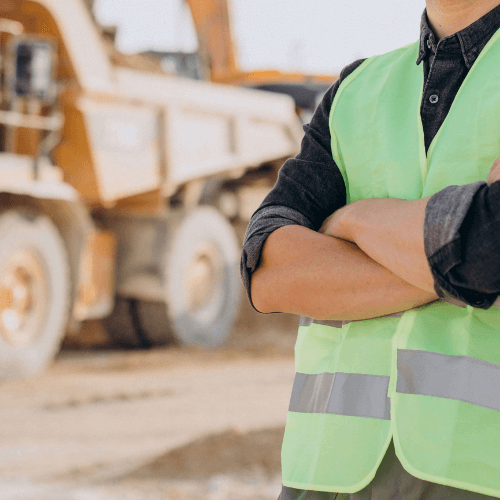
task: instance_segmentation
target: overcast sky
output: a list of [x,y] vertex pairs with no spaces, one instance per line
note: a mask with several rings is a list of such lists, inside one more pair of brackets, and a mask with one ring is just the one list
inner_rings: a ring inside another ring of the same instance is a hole
[[[277,69],[330,74],[338,72],[343,67],[356,59],[386,52],[417,40],[419,32],[420,17],[425,5],[423,0],[231,0],[232,25],[239,63],[242,69]],[[196,49],[196,39],[187,8],[183,7],[183,0],[96,0],[96,15],[103,24],[115,24],[119,26],[118,47],[126,53],[151,49],[192,51]]]

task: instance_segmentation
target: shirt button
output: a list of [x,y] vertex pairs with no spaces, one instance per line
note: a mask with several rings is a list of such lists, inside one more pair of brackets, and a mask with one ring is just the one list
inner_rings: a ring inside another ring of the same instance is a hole
[[434,94],[435,95],[431,95],[429,98],[430,103],[435,104],[437,103],[439,99],[438,95]]
[[427,41],[427,46],[430,50],[432,48],[432,44],[430,38],[428,38]]

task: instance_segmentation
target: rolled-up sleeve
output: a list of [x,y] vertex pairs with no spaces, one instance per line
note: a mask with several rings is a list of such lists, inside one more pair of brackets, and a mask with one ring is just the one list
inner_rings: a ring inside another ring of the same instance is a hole
[[280,170],[277,182],[252,217],[246,232],[241,259],[240,271],[243,283],[251,303],[250,287],[252,274],[259,266],[262,249],[267,237],[278,228],[288,225],[300,225],[313,230],[318,230],[325,218],[346,203],[346,193],[344,181],[331,153],[331,139],[329,127],[329,117],[333,99],[341,81],[359,66],[364,60],[360,60],[344,68],[339,79],[328,90],[316,110],[309,124],[304,126],[304,137],[302,141],[300,153],[295,158],[287,160]]
[[427,206],[424,228],[424,239],[426,255],[434,280],[436,293],[443,298],[455,298],[475,307],[486,309],[492,306],[500,292],[500,181],[489,186],[484,182],[477,182],[461,186],[450,186],[432,196]]

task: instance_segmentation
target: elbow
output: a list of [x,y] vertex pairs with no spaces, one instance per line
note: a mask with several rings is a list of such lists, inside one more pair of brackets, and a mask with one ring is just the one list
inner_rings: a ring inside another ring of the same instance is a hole
[[257,312],[265,314],[273,312],[272,309],[266,301],[261,299],[257,294],[255,295],[252,294],[252,298],[251,299],[253,306],[256,310]]
[[253,273],[251,279],[250,292],[251,302],[256,310],[261,313],[270,313],[276,311],[274,302],[272,304],[271,297],[273,296],[272,292],[269,288],[268,271],[258,270]]

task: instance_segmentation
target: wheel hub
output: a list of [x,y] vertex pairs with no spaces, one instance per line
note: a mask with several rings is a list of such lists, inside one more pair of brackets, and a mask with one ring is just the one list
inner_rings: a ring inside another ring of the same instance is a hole
[[42,262],[35,252],[30,250],[21,250],[10,257],[0,275],[0,334],[4,340],[13,346],[19,348],[27,346],[35,341],[39,331],[39,326],[43,319],[47,297],[46,277]]
[[220,293],[224,277],[224,272],[223,259],[217,246],[213,243],[205,242],[198,249],[194,257],[188,265],[185,271],[185,292],[189,309],[192,313],[204,308],[208,304]]

